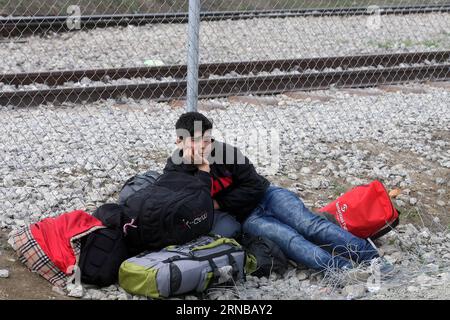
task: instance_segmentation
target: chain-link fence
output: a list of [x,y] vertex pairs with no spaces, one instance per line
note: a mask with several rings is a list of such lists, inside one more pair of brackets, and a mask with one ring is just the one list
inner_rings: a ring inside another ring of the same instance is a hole
[[[412,190],[402,201],[408,210],[413,210],[418,199],[423,199],[437,215],[441,208],[434,203],[450,201],[447,191],[450,160],[448,153],[448,94],[444,84],[417,88],[389,86],[382,89],[347,89],[412,82],[445,80],[449,78],[450,20],[449,1],[216,1],[201,1],[199,44],[199,110],[214,120],[217,138],[239,145],[264,175],[300,194],[309,206],[321,206],[350,186],[378,178],[388,185]],[[185,109],[188,45],[188,1],[83,1],[54,1],[0,1],[0,78],[2,181],[0,196],[3,226],[14,226],[76,208],[95,207],[104,202],[114,200],[123,181],[137,172],[152,168],[161,169],[174,146],[174,122]],[[422,179],[432,179],[433,193],[419,196],[413,188]]]

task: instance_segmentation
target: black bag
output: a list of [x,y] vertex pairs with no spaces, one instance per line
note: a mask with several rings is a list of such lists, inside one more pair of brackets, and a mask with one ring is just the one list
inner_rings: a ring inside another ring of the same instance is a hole
[[152,170],[146,172],[141,174],[138,174],[128,179],[123,186],[120,192],[119,197],[119,204],[124,205],[128,198],[133,195],[138,191],[143,189],[153,184],[161,174],[157,172]]
[[169,173],[163,175],[152,185],[138,191],[128,198],[124,206],[126,215],[133,219],[137,228],[129,228],[128,236],[132,239],[137,240],[133,245],[144,250],[158,250],[168,245],[184,244],[202,235],[208,234],[212,227],[214,216],[213,202],[210,194],[210,190],[194,176],[181,173]]
[[130,257],[122,233],[120,229],[105,228],[96,230],[87,236],[81,239],[81,249],[79,262],[79,266],[81,273],[81,280],[83,283],[92,284],[99,286],[108,286],[118,281],[118,274],[121,263]]
[[95,210],[92,216],[100,220],[104,226],[114,229],[118,229],[122,230],[124,225],[130,222],[131,218],[127,216],[124,212],[124,208],[120,205],[115,203],[108,203],[103,205],[102,205]]
[[250,275],[260,277],[267,277],[274,272],[282,275],[286,272],[288,265],[288,260],[278,245],[269,239],[259,236],[253,236],[246,233],[242,236],[242,244],[247,253],[253,255],[256,259],[257,269]]
[[106,227],[114,229],[121,230],[128,252],[130,256],[134,256],[141,253],[146,248],[141,245],[141,243],[139,236],[136,232],[129,232],[133,228],[137,228],[135,220],[134,220],[126,214],[124,210],[124,206],[118,204],[112,203],[107,203],[97,208],[93,214],[93,216],[100,220]]

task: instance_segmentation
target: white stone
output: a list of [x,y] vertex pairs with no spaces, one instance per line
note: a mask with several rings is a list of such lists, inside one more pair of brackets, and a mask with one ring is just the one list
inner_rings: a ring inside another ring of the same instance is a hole
[[366,292],[366,289],[364,285],[358,284],[354,284],[356,285],[349,285],[343,288],[345,289],[342,290],[342,294],[346,296],[347,299],[356,299],[360,298],[364,296]]
[[68,296],[73,297],[79,298],[83,297],[84,293],[84,291],[82,285],[78,284],[79,285],[72,284],[68,284],[67,286]]
[[408,286],[407,289],[408,292],[415,293],[419,291],[420,289],[414,286]]
[[300,271],[299,273],[298,271],[296,275],[298,280],[302,281],[307,279],[308,278],[308,274],[304,271]]
[[311,173],[311,169],[308,167],[302,167],[300,171],[302,174],[307,174]]
[[292,180],[297,180],[298,178],[299,177],[295,174],[292,173],[288,174],[288,178]]
[[8,278],[9,276],[9,270],[3,269],[1,270],[0,271],[0,278]]
[[426,265],[426,267],[429,271],[434,272],[440,271],[439,270],[439,266],[435,264],[431,263],[431,264]]
[[424,274],[422,274],[416,278],[416,282],[421,286],[426,286],[430,285],[433,280],[434,279]]
[[400,200],[396,200],[396,204],[400,207],[404,207],[405,205],[404,201]]

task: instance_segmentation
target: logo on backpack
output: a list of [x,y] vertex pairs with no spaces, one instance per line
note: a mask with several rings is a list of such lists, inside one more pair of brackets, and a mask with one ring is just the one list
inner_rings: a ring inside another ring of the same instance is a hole
[[344,229],[348,231],[347,226],[345,221],[343,215],[347,210],[348,208],[347,204],[343,204],[341,207],[339,201],[336,202],[337,215],[339,222]]
[[196,225],[207,219],[208,215],[208,214],[206,211],[200,215],[195,217],[191,220],[182,219],[183,222],[187,228],[191,229],[191,225]]

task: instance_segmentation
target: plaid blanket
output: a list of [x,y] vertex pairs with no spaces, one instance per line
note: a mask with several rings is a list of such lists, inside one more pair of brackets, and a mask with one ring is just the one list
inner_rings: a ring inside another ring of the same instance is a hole
[[[30,271],[37,273],[54,285],[63,288],[65,288],[67,284],[74,280],[74,274],[66,274],[57,267],[44,252],[33,236],[30,225],[14,231],[10,233],[8,242],[16,252],[18,255],[19,261],[25,264]],[[90,229],[83,233],[77,235],[71,238],[70,243],[76,258],[76,263],[78,264],[81,248],[81,238],[96,230],[105,227],[101,226],[97,226]]]
[[[8,241],[19,257],[19,260],[27,266],[30,271],[37,273],[56,286],[64,288],[68,280],[68,276],[57,268],[55,264],[50,260],[33,237],[29,225],[23,228],[12,232],[9,237]],[[80,241],[76,241],[74,246],[75,254],[79,255],[80,249]]]

